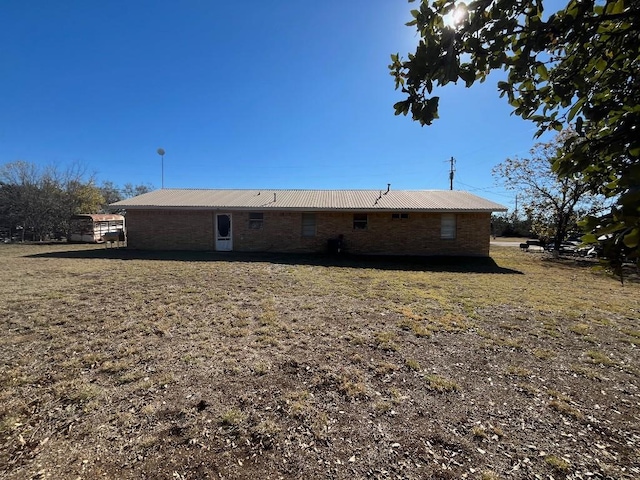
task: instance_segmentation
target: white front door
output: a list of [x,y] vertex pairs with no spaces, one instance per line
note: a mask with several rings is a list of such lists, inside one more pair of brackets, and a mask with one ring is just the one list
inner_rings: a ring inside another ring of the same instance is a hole
[[216,238],[215,247],[217,251],[232,251],[232,229],[231,214],[216,214],[216,223],[215,221],[216,229]]

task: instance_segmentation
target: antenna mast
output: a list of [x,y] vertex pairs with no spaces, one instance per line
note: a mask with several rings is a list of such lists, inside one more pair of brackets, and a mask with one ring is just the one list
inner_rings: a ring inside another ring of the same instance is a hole
[[450,190],[453,190],[453,182],[455,170],[454,165],[455,165],[455,161],[454,157],[451,157],[449,161],[450,163],[450,170],[449,174],[450,186]]
[[164,160],[165,150],[162,148],[158,148],[157,151],[158,155],[162,156],[161,157],[161,173],[162,179],[161,188],[164,189]]

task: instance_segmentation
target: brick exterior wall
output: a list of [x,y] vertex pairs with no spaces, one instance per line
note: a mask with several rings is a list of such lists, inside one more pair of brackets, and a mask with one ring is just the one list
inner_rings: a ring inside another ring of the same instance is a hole
[[159,211],[131,210],[126,213],[127,239],[127,245],[133,249],[156,250],[214,250],[214,217],[211,211],[189,211],[167,210]]
[[367,228],[363,230],[353,228],[354,213],[340,212],[315,212],[316,224],[316,235],[307,237],[302,236],[302,212],[282,211],[263,211],[262,228],[250,229],[249,212],[164,210],[129,210],[126,217],[128,246],[137,249],[168,250],[215,250],[215,213],[232,213],[233,251],[257,252],[326,252],[328,240],[342,234],[346,251],[356,254],[436,255],[458,255],[489,256],[490,213],[456,213],[456,239],[440,239],[441,214],[409,212],[407,218],[393,218],[390,212],[374,212],[367,215]]

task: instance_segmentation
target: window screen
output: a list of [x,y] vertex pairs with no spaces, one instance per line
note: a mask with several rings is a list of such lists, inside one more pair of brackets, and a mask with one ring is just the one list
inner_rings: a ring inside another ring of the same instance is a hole
[[456,239],[456,218],[455,214],[442,214],[441,219],[441,239]]
[[314,213],[302,213],[302,236],[309,237],[316,235],[316,217]]

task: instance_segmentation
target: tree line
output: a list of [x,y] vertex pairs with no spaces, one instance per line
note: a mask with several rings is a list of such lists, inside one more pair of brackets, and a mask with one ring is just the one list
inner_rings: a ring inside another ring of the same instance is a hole
[[97,186],[94,174],[88,173],[87,168],[81,164],[76,162],[64,167],[49,165],[43,167],[27,161],[15,161],[0,166],[0,237],[36,240],[67,236],[70,220],[73,215],[83,213],[106,213],[110,203],[145,193],[153,189],[152,185],[127,183],[121,188],[108,180]]
[[[53,166],[41,167],[22,160],[0,166],[0,236],[18,236],[20,240],[28,239],[41,240],[52,236],[57,237],[66,236],[70,218],[76,213],[103,213],[109,211],[108,205],[123,199],[133,197],[150,191],[153,187],[149,185],[135,185],[128,183],[121,188],[108,180],[96,186],[94,176],[88,174],[82,165],[74,163],[64,169]],[[569,130],[559,134],[553,141],[534,145],[528,158],[508,158],[494,168],[493,175],[506,189],[517,192],[521,199],[521,212],[514,212],[509,216],[492,216],[492,234],[499,235],[533,236],[553,245],[556,252],[567,237],[580,231],[579,222],[590,215],[595,215],[612,205],[601,195],[595,194],[590,190],[588,181],[580,174],[567,177],[559,176],[553,169],[554,162],[561,154],[567,138],[575,136],[575,132]]]

